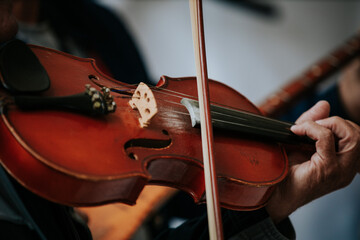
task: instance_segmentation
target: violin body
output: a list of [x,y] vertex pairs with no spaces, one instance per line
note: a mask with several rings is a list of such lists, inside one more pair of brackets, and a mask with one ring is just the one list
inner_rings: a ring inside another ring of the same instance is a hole
[[[182,96],[197,100],[196,81],[195,77],[179,78],[171,78],[163,76],[153,91],[157,104],[158,112],[146,127],[139,126],[139,113],[129,105],[129,99],[120,94],[113,94],[117,109],[114,113],[102,116],[93,116],[69,111],[49,110],[24,111],[13,105],[2,106],[0,126],[0,158],[3,165],[13,177],[30,190],[47,199],[63,204],[74,206],[82,206],[97,205],[112,202],[122,202],[133,205],[145,184],[155,184],[177,188],[190,194],[196,202],[205,202],[205,190],[202,157],[200,129],[192,127],[190,118],[180,101]],[[274,185],[283,180],[287,173],[288,163],[283,147],[279,144],[248,139],[230,131],[220,131],[214,130],[214,149],[217,171],[220,202],[223,207],[241,210],[251,210],[265,205]],[[78,58],[58,51],[36,46],[30,47],[46,70],[51,81],[50,88],[39,95],[46,96],[64,96],[82,92],[86,83],[98,89],[100,85],[134,92],[136,86],[122,83],[102,73],[96,66],[94,60]],[[259,114],[259,110],[247,99],[236,91],[219,82],[210,80],[209,85],[211,100],[214,104]],[[7,94],[4,90],[0,90],[0,94]],[[173,96],[172,92],[182,93]]]

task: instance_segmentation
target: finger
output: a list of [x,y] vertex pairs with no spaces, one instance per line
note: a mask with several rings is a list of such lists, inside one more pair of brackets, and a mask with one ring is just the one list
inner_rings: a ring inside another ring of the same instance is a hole
[[[360,126],[351,121],[347,120],[346,121],[354,127],[355,131],[357,131],[358,134],[359,132],[359,139],[360,139]],[[357,160],[358,158],[357,165],[356,169],[358,173],[360,173],[360,150],[356,152],[358,152],[359,154],[359,158],[358,156]],[[359,145],[358,148],[360,148]],[[360,140],[357,141],[359,142]]]
[[345,120],[350,124],[358,131],[360,131],[360,126],[353,122],[349,120]]
[[329,128],[322,126],[312,121],[306,121],[306,122],[296,125],[291,126],[291,131],[298,135],[303,136],[305,135],[314,140],[316,140],[316,151],[323,160],[328,159],[332,159],[336,152],[335,149],[335,141],[334,136],[332,132]]
[[325,118],[329,116],[330,108],[330,106],[328,102],[326,101],[320,101],[317,103],[311,108],[302,114],[296,121],[297,125],[298,123],[302,123],[306,121],[314,121]]
[[339,148],[338,153],[349,151],[355,148],[358,143],[358,141],[360,134],[359,126],[358,126],[354,123],[350,122],[352,121],[345,120],[339,117],[331,117],[329,118],[316,121],[319,124],[331,130],[335,136],[340,140],[338,140],[339,142],[338,146]]

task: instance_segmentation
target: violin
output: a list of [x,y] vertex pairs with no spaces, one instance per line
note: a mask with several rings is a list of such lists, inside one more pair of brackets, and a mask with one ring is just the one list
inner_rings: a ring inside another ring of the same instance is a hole
[[[1,140],[0,153],[1,162],[13,177],[30,190],[47,199],[63,204],[74,206],[88,206],[120,201],[129,204],[134,204],[140,192],[146,184],[156,184],[178,188],[190,194],[196,202],[205,202],[200,143],[200,130],[198,126],[196,83],[194,77],[174,78],[163,76],[155,87],[142,84],[135,86],[120,82],[102,73],[96,66],[94,60],[78,58],[62,52],[42,47],[30,45],[29,47],[46,71],[51,83],[48,89],[25,97],[2,88],[0,135]],[[248,99],[229,87],[219,82],[211,80],[209,87],[212,98],[211,105],[214,128],[214,145],[221,206],[233,209],[244,210],[255,209],[265,205],[274,185],[280,182],[287,174],[288,162],[284,149],[279,142],[298,141],[297,137],[289,131],[291,124],[263,117],[260,112]],[[82,107],[84,101],[76,102],[83,90],[112,99],[105,110],[88,113],[89,108],[97,109],[95,105],[105,105],[91,102],[89,106]]]

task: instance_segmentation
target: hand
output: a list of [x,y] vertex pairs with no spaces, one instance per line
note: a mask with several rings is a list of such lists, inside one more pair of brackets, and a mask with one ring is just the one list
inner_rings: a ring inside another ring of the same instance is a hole
[[352,120],[359,124],[360,122],[360,97],[359,99],[360,91],[360,58],[356,58],[343,72],[340,78],[339,87],[339,92],[341,100],[347,113]]
[[16,20],[12,13],[12,1],[10,0],[0,0],[0,43],[4,42],[11,39],[11,38],[15,36],[16,33],[18,28]]
[[288,216],[298,208],[319,197],[346,186],[351,182],[356,174],[360,169],[360,127],[353,123],[338,117],[333,117],[327,118],[330,108],[327,102],[321,101],[302,115],[291,129],[296,134],[302,136],[306,135],[316,141],[316,152],[311,155],[309,159],[305,157],[310,155],[306,154],[302,151],[291,151],[289,155],[289,172],[287,177],[283,182],[278,185],[268,203],[267,210],[269,214],[275,222],[279,222]]

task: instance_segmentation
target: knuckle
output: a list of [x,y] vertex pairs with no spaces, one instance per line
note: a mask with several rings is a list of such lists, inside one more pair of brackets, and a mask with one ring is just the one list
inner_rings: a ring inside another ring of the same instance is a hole
[[329,120],[332,124],[333,125],[337,125],[341,124],[342,125],[347,122],[342,118],[338,116],[333,116],[329,118]]
[[348,145],[349,149],[351,149],[359,151],[360,149],[360,133],[359,129],[353,128],[349,128],[349,129],[347,137],[342,140]]
[[338,116],[333,116],[329,118],[332,120],[332,121],[338,123],[336,122],[341,122],[344,120]]
[[334,136],[331,130],[326,128],[323,128],[321,132],[321,137],[325,139],[332,140],[334,139]]

